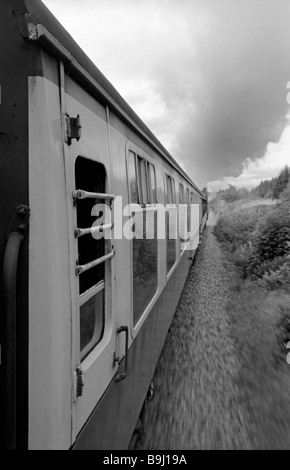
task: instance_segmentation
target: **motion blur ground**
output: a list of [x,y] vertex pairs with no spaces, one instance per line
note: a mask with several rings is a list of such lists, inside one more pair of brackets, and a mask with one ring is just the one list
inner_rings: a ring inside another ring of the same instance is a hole
[[229,257],[239,272],[238,280],[233,283],[231,296],[227,307],[231,317],[231,332],[242,366],[237,377],[240,395],[250,412],[250,427],[251,441],[257,449],[289,449],[290,443],[290,371],[289,367],[290,313],[290,230],[289,194],[283,192],[282,197],[271,205],[258,198],[255,205],[236,207],[227,207],[222,212],[214,231],[227,257]]
[[[230,321],[227,305],[232,279],[236,274],[234,269],[229,266],[212,232],[211,227],[207,227],[202,243],[194,264],[191,269],[171,327],[154,377],[155,391],[155,398],[149,406],[147,417],[147,433],[143,448],[147,450],[192,449],[251,449],[251,444],[247,430],[248,417],[246,407],[240,402],[236,379],[240,364],[230,332]],[[208,224],[212,223],[214,216],[209,216]]]
[[147,412],[147,433],[143,449],[149,450],[184,449],[290,449],[290,371],[289,367],[290,313],[290,297],[285,284],[282,289],[266,290],[265,286],[248,280],[243,281],[230,253],[217,240],[212,231],[219,217],[217,213],[210,212],[206,230],[198,253],[187,279],[154,379],[156,395]]

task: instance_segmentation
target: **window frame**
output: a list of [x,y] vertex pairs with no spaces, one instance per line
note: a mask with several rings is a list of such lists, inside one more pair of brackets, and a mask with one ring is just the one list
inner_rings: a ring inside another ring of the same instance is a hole
[[[156,205],[158,205],[158,199],[157,176],[156,171],[157,165],[153,158],[135,145],[128,141],[126,145],[126,161],[127,181],[128,199],[131,205],[132,204],[130,187],[129,180],[129,169],[128,160],[129,152],[133,153],[135,157],[135,165],[137,180],[138,205],[141,206],[141,211],[152,211],[156,212]],[[161,276],[160,257],[160,242],[157,238],[157,284],[155,293],[135,325],[134,324],[134,316],[133,309],[134,305],[133,300],[133,284],[134,280],[133,275],[133,240],[130,241],[130,258],[131,273],[130,277],[131,291],[130,299],[131,309],[131,317],[130,321],[131,329],[131,334],[133,339],[137,336],[142,326],[146,320],[158,298],[160,294],[160,280]],[[156,201],[152,203],[150,199],[148,204],[143,204],[140,202],[139,189],[140,188],[139,181],[139,172],[137,168],[137,158],[138,156],[147,162],[147,194],[151,192],[148,185],[148,168],[151,164],[154,170],[155,181]]]
[[179,204],[184,204],[185,199],[184,196],[184,185],[181,183],[179,183]]
[[[129,195],[129,200],[131,204],[138,204],[144,207],[153,205],[158,204],[157,187],[156,170],[156,166],[144,153],[134,149],[132,146],[128,146],[126,153],[127,178],[127,182]],[[135,174],[137,187],[138,203],[132,202],[132,197],[130,181],[130,162],[129,164],[130,153],[134,155],[135,169]],[[143,167],[145,170],[146,192],[146,202],[144,202],[144,193],[143,184],[144,180],[141,173],[142,168],[141,165],[145,165]],[[151,168],[153,169],[154,179],[155,188],[152,187]],[[155,189],[155,199],[153,195]]]
[[[165,172],[165,200],[166,206],[171,206],[176,205],[176,193],[175,180],[173,176]],[[171,198],[168,197],[168,183],[171,193]]]
[[[137,157],[136,152],[130,149],[128,149],[126,162],[127,166],[127,176],[128,186],[129,200],[131,204],[138,204],[140,199],[139,198],[139,190],[137,164]],[[131,157],[130,154],[132,154],[134,161],[134,168],[135,178],[136,190],[137,202],[132,202],[131,180],[130,161]]]
[[[164,195],[165,205],[167,209],[171,210],[175,210],[176,218],[176,227],[178,231],[177,203],[176,198],[176,177],[166,171],[164,173],[164,188],[165,192]],[[167,243],[169,239],[166,238],[166,257],[165,261],[166,269],[166,281],[167,283],[174,271],[177,266],[179,261],[178,252],[178,246],[177,239],[175,239],[175,260],[169,271],[167,273]],[[167,181],[171,189],[171,193],[172,197],[169,202],[168,196],[168,192]]]
[[[148,188],[150,195],[149,200],[149,204],[157,204],[157,193],[156,174],[156,170],[155,165],[148,161],[147,160],[147,165],[148,171],[147,169],[148,181]],[[153,171],[154,187],[154,189],[153,190],[152,181],[152,174],[151,170]],[[153,194],[153,193],[155,192],[155,198]]]
[[88,357],[103,340],[106,326],[106,289],[105,284],[106,286],[106,280],[104,279],[90,289],[85,292],[79,296],[79,314],[80,316],[81,307],[91,300],[95,296],[99,293],[103,291],[103,325],[102,334],[98,342],[96,342],[97,332],[96,330],[97,326],[97,322],[95,322],[94,334],[91,340],[87,343],[85,347],[81,350],[80,346],[80,358],[82,362]]
[[[80,277],[82,274],[76,277],[77,291],[77,311],[79,322],[79,355],[82,365],[87,360],[97,354],[98,349],[103,346],[101,345],[105,339],[106,331],[108,320],[107,306],[108,286],[110,283],[108,282],[110,270],[106,269],[106,263],[104,263],[104,269],[103,278],[90,287],[85,292],[80,293]],[[102,315],[103,317],[102,334],[98,342],[95,342],[96,336],[96,322],[93,336],[89,343],[81,350],[81,307],[88,302],[101,291],[103,291],[103,310]],[[103,191],[106,192],[108,180],[107,169],[103,163],[80,155],[78,155],[74,163],[74,184],[75,190],[85,188],[77,188],[76,175],[76,164],[78,159],[87,160],[93,164],[102,166],[104,173],[104,180]],[[76,212],[76,226],[78,223],[78,209],[76,204],[75,208]],[[79,248],[78,239],[74,239],[76,244],[78,256],[79,256]],[[104,243],[104,254],[106,250],[106,246]]]
[[[137,165],[138,183],[139,204],[143,206],[147,206],[149,203],[149,199],[148,194],[149,190],[148,185],[148,177],[147,160],[138,154],[136,156]],[[145,181],[145,184],[146,188],[143,188],[144,184]],[[146,197],[146,203],[145,201],[144,194]],[[143,170],[145,171],[145,175],[143,174]]]

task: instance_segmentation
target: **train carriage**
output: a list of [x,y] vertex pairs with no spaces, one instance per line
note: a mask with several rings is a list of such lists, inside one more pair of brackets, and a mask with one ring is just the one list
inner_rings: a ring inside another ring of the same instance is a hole
[[[146,398],[158,359],[196,249],[183,242],[182,237],[171,237],[168,222],[170,217],[179,225],[179,206],[197,206],[196,218],[187,214],[187,229],[196,235],[204,226],[207,217],[206,198],[166,150],[42,3],[37,0],[1,0],[0,5],[0,81],[1,89],[0,122],[0,194],[1,198],[0,257],[2,266],[0,292],[1,316],[1,364],[0,369],[1,449],[127,449]],[[124,229],[132,229],[129,218],[121,226],[119,218],[128,206],[134,209],[135,221],[140,220],[141,236],[124,237]],[[160,239],[157,235],[161,206],[166,207],[164,237]],[[97,207],[104,207],[101,227],[96,221],[101,214]],[[153,228],[151,237],[143,236]]]

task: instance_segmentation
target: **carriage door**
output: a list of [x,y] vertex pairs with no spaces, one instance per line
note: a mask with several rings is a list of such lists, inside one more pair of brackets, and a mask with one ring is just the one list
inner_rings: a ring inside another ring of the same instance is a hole
[[74,432],[78,433],[93,411],[112,379],[116,368],[113,359],[116,344],[114,319],[113,315],[114,289],[114,256],[112,210],[112,203],[114,196],[106,192],[107,184],[106,170],[103,164],[78,156],[75,161],[75,187],[73,192],[74,210],[73,218],[74,222],[74,249],[76,262],[75,267],[75,325],[73,329],[77,333],[74,339],[75,349],[74,359],[76,367],[74,374]]

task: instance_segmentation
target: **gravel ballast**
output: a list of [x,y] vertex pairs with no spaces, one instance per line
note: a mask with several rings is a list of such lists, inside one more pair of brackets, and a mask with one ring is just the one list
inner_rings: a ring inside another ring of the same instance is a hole
[[237,386],[235,380],[239,366],[239,362],[230,333],[230,324],[226,307],[229,289],[235,273],[228,264],[212,232],[211,225],[211,216],[193,266],[189,273],[178,307],[169,332],[154,376],[155,398],[148,406],[146,417],[146,436],[142,449],[147,450],[233,449],[251,449],[247,429],[247,414],[245,408],[239,403]]

